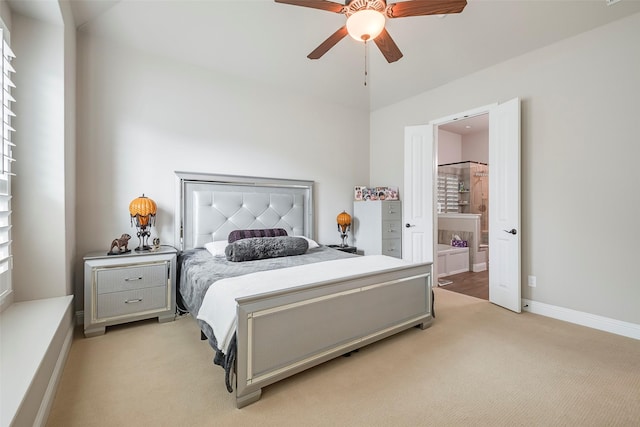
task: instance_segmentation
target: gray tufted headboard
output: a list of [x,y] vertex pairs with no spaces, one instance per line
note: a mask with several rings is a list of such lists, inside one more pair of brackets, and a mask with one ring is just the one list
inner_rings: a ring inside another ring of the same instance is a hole
[[176,244],[181,250],[203,247],[208,242],[227,239],[229,233],[236,229],[282,228],[290,235],[303,235],[313,239],[313,181],[291,180],[182,172],[175,172],[177,179],[177,205],[175,218]]

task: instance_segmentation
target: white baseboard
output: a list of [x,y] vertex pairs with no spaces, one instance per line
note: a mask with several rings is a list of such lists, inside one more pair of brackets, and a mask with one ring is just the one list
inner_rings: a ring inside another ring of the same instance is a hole
[[473,264],[472,269],[473,272],[481,272],[487,270],[487,263],[485,262],[481,262],[483,263],[477,263]]
[[592,328],[635,339],[640,340],[640,325],[622,321],[571,309],[555,306],[526,299],[522,299],[522,306],[524,311],[549,317]]

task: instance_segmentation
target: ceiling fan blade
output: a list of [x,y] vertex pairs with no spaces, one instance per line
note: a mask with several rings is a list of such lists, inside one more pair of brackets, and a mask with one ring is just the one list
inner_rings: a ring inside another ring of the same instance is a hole
[[414,0],[412,1],[404,1],[389,5],[387,9],[387,16],[390,18],[394,18],[415,16],[432,15],[459,13],[465,8],[467,1],[465,0]]
[[390,63],[395,62],[403,57],[403,55],[396,44],[391,37],[385,28],[374,40],[374,41],[386,59]]
[[310,59],[318,59],[321,57],[330,49],[348,34],[347,30],[346,25],[339,29],[322,43],[313,51],[307,56]]
[[304,7],[319,9],[323,10],[337,13],[341,13],[345,5],[342,4],[324,0],[275,0],[276,3],[280,3],[294,5]]

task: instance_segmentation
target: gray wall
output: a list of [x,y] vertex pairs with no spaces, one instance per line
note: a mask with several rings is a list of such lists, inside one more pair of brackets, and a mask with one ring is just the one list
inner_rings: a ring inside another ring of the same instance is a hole
[[[421,124],[467,110],[517,97],[522,99],[522,269],[523,297],[535,301],[628,322],[640,324],[640,289],[634,266],[640,257],[640,230],[637,226],[640,195],[637,163],[640,158],[637,123],[640,104],[640,59],[637,43],[640,38],[640,13],[489,68],[371,114],[371,185],[403,184],[403,134],[405,126]],[[526,285],[529,274],[537,276],[537,288],[531,288]]]
[[75,167],[75,145],[74,138],[75,116],[75,31],[64,30],[61,11],[59,25],[47,23],[17,14],[13,14],[12,43],[16,58],[13,63],[16,70],[15,109],[15,150],[16,161],[14,169],[12,209],[14,269],[13,273],[14,301],[22,301],[73,294],[72,272],[75,241],[74,219]]
[[[353,186],[368,181],[369,113],[325,103],[313,98],[285,94],[253,82],[140,51],[85,33],[78,33],[78,92],[77,249],[79,256],[90,251],[108,250],[111,240],[125,232],[132,235],[132,248],[139,244],[130,223],[129,202],[143,193],[155,200],[158,206],[156,226],[151,232],[167,244],[174,244],[175,171],[185,171],[311,180],[315,181],[316,240],[323,244],[339,243],[340,239],[336,227],[336,216],[344,210],[352,212]],[[81,265],[78,261],[76,299],[78,305],[82,299]],[[364,157],[364,161],[352,161]]]

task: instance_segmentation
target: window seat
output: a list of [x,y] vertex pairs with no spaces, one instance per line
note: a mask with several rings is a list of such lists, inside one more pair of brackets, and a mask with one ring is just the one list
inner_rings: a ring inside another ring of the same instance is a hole
[[0,427],[16,425],[44,425],[54,396],[56,387],[70,347],[73,335],[73,295],[31,301],[14,303],[0,314]]

